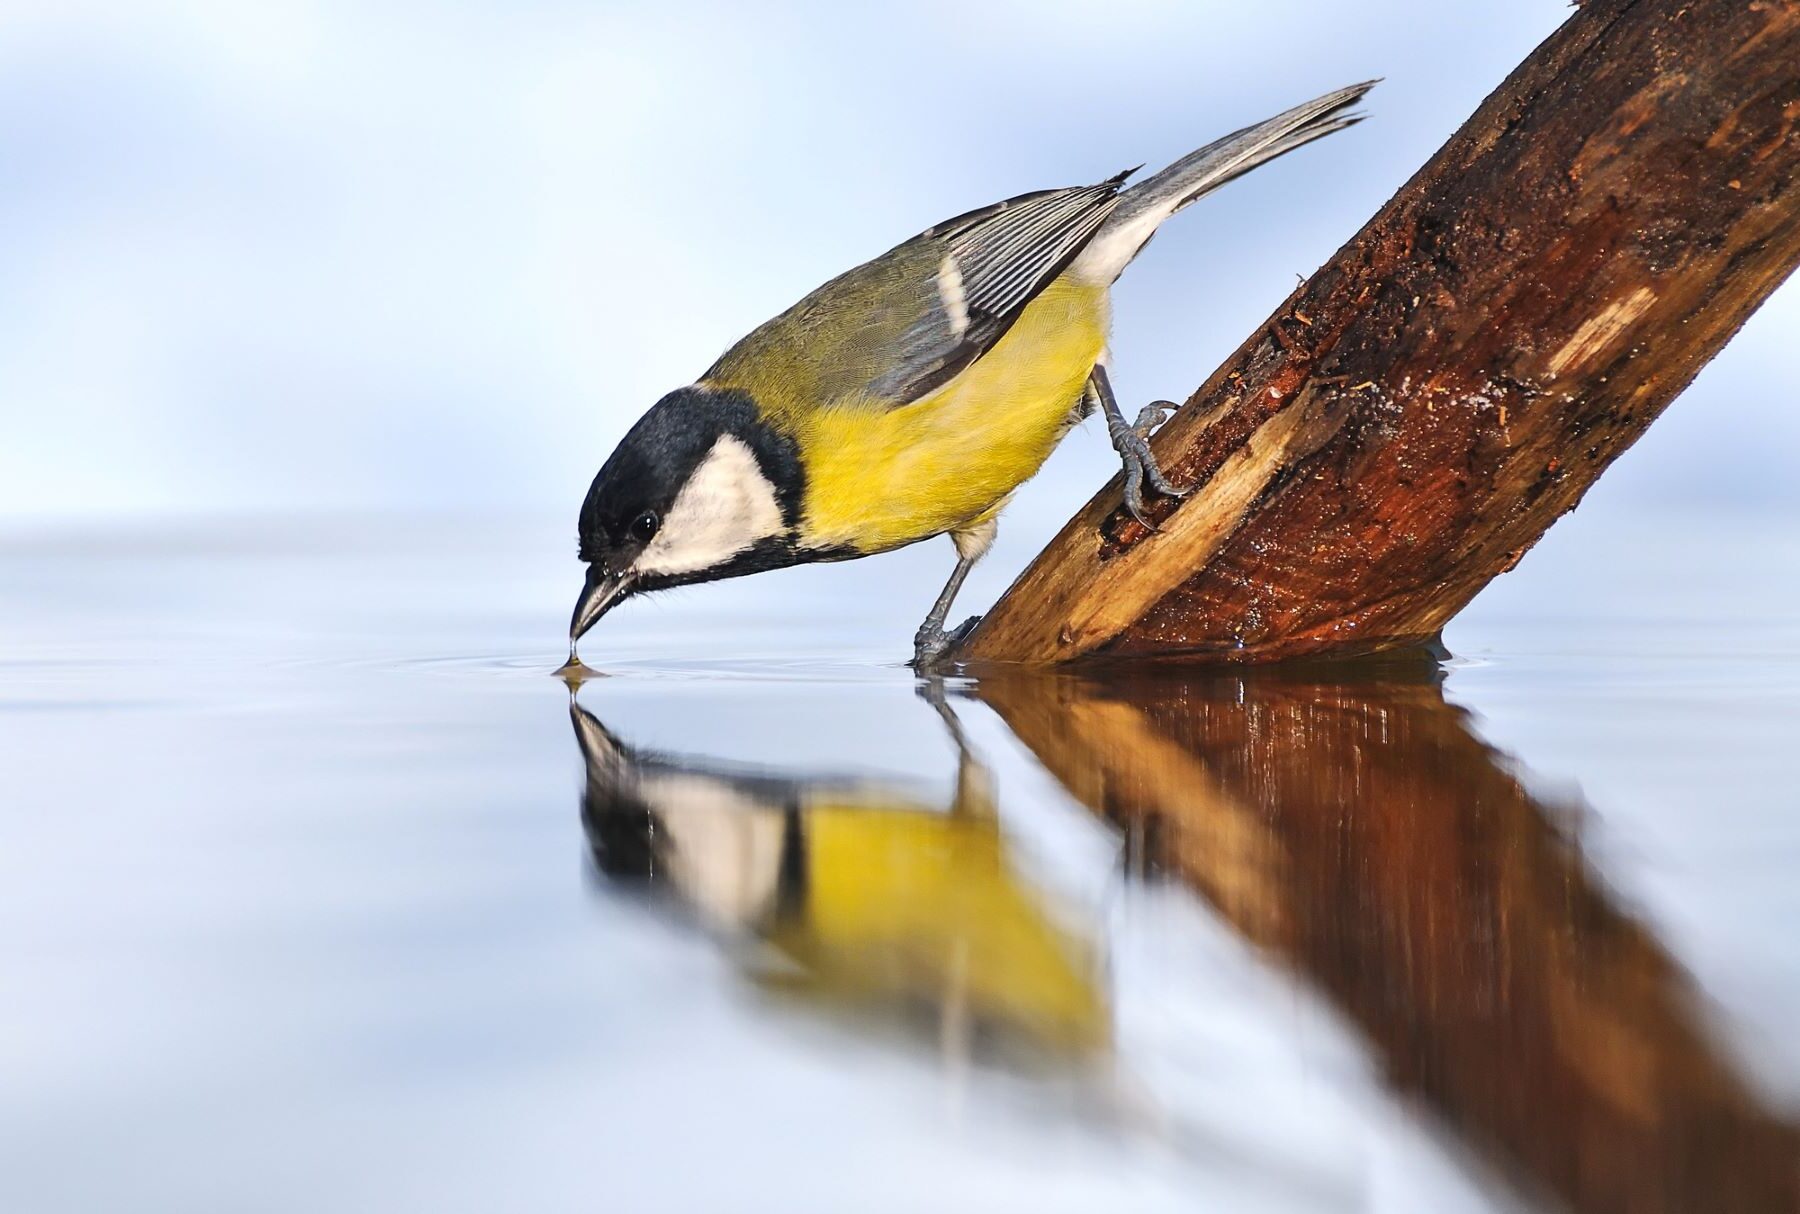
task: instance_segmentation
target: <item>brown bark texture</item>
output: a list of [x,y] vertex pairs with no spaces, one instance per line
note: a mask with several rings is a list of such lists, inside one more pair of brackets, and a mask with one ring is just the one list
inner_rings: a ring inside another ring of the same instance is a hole
[[1800,260],[1800,0],[1591,0],[1521,65],[1432,160],[1177,412],[1152,443],[1161,465],[1191,497],[1151,500],[1152,533],[1123,513],[1118,478],[1099,493],[1016,581],[955,656],[970,665],[1180,654],[1244,661],[1375,650],[1430,638],[1489,581],[1516,562],[1651,423]]
[[1078,800],[1124,831],[1134,870],[1180,880],[1264,953],[1324,995],[1367,1040],[1387,1079],[1531,1197],[1584,1214],[1767,1214],[1800,1210],[1800,1130],[1715,1039],[1715,1011],[1646,925],[1627,913],[1587,864],[1578,845],[1579,806],[1546,804],[1532,794],[1513,761],[1485,746],[1440,691],[1435,663],[1417,654],[1323,673],[1316,666],[1230,672],[1183,667],[1062,673],[1000,672],[973,688]]

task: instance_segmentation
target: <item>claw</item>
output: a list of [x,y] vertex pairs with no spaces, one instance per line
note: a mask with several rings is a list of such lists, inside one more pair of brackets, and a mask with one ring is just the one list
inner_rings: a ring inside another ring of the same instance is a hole
[[1142,489],[1145,473],[1143,464],[1133,453],[1121,452],[1125,474],[1123,498],[1127,511],[1146,529],[1153,531],[1157,528],[1143,513]]
[[1172,402],[1164,400],[1153,401],[1141,410],[1135,424],[1126,424],[1104,366],[1098,364],[1090,374],[1088,392],[1097,399],[1105,414],[1109,436],[1122,462],[1124,473],[1123,504],[1132,517],[1149,531],[1157,529],[1144,512],[1143,490],[1146,483],[1159,495],[1180,498],[1191,492],[1191,488],[1177,488],[1167,480],[1148,445],[1149,435],[1178,407]]
[[1147,440],[1178,407],[1174,402],[1159,400],[1144,406],[1131,428],[1139,438]]
[[1132,429],[1120,427],[1114,434],[1115,444],[1124,468],[1125,480],[1123,496],[1126,509],[1140,524],[1153,531],[1157,529],[1144,513],[1143,491],[1145,484],[1160,495],[1179,498],[1191,493],[1191,488],[1177,487],[1169,482],[1158,465],[1146,441]]
[[927,671],[936,667],[946,654],[956,647],[971,633],[982,617],[978,615],[970,617],[954,629],[946,630],[940,627],[922,627],[915,635],[915,655],[912,665],[916,670]]
[[1161,495],[1179,498],[1187,496],[1192,491],[1192,487],[1177,487],[1168,481],[1146,446],[1143,454],[1146,476],[1152,488]]

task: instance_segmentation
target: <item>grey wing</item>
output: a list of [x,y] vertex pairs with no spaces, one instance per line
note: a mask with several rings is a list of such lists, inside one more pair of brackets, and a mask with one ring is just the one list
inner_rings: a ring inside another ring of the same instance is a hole
[[897,337],[891,363],[867,385],[871,395],[900,406],[925,396],[977,360],[1000,340],[1035,296],[1061,274],[1098,231],[1117,204],[1117,193],[1129,170],[1096,185],[1043,191],[1022,195],[940,223],[908,243],[925,246],[938,253],[933,280],[922,294],[922,313]]

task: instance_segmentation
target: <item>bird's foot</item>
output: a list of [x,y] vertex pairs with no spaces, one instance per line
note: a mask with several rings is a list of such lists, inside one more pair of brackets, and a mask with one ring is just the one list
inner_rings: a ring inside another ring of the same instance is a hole
[[1147,436],[1175,408],[1170,402],[1158,401],[1146,406],[1132,427],[1119,424],[1109,427],[1113,444],[1121,459],[1125,473],[1124,503],[1127,510],[1137,521],[1148,529],[1155,530],[1155,525],[1145,516],[1143,508],[1143,488],[1146,482],[1157,494],[1180,498],[1191,492],[1191,488],[1179,488],[1169,482],[1157,463],[1148,445]]
[[935,671],[952,649],[964,640],[980,621],[981,616],[972,616],[954,629],[946,630],[939,624],[929,621],[916,632],[914,640],[915,655],[911,664],[916,671],[923,673]]
[[1133,433],[1142,439],[1148,440],[1151,436],[1179,407],[1174,401],[1158,400],[1144,406],[1131,428]]

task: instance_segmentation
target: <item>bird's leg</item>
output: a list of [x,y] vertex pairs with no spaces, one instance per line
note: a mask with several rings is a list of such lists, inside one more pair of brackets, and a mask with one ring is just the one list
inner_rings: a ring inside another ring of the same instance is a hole
[[1192,490],[1174,486],[1166,479],[1149,448],[1146,437],[1173,407],[1167,402],[1155,402],[1140,413],[1135,426],[1127,423],[1114,394],[1105,367],[1097,364],[1090,375],[1087,389],[1098,401],[1105,418],[1109,436],[1122,462],[1125,476],[1124,503],[1127,510],[1139,523],[1154,530],[1154,525],[1144,516],[1142,491],[1146,480],[1155,492],[1167,496],[1182,497]]
[[961,759],[972,755],[972,749],[958,717],[948,702],[943,678],[933,675],[921,680],[915,687],[916,694],[930,705],[945,727]]
[[916,687],[916,693],[932,707],[944,724],[958,755],[956,790],[952,806],[952,814],[964,814],[974,817],[993,818],[996,813],[993,775],[987,766],[977,754],[964,731],[959,719],[947,700],[943,678],[928,674]]
[[912,664],[917,671],[931,670],[949,650],[972,630],[980,617],[972,617],[949,633],[943,627],[954,600],[969,572],[979,557],[960,555],[956,566],[925,619],[915,634],[915,655]]

